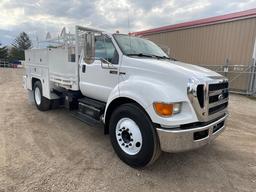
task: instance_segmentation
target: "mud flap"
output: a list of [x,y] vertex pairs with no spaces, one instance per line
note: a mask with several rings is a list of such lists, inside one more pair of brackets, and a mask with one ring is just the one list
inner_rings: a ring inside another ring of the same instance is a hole
[[28,100],[29,104],[34,104],[34,98],[33,91],[29,90],[27,92],[28,96]]

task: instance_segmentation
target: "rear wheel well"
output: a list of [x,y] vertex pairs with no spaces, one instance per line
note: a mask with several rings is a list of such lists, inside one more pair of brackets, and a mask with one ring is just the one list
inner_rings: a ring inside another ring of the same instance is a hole
[[121,97],[116,99],[115,99],[109,104],[106,114],[105,118],[104,133],[107,134],[109,133],[109,122],[111,115],[116,108],[123,104],[130,103],[132,103],[136,105],[144,111],[148,116],[151,121],[151,118],[150,117],[145,110],[139,103],[132,99],[125,97]]
[[39,79],[32,77],[32,90],[33,90],[35,82],[40,81],[41,83],[40,79]]

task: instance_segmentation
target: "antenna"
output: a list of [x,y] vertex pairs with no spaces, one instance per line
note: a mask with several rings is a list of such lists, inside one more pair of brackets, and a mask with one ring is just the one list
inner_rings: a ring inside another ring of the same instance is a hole
[[127,14],[128,16],[127,20],[128,30],[128,34],[130,34],[130,19],[129,12],[129,8],[127,8]]
[[128,6],[127,11],[128,19],[127,20],[128,24],[127,22],[128,28],[128,33],[130,44],[130,50],[132,51],[131,37],[130,30],[130,19],[129,12],[129,8]]
[[37,34],[36,35],[36,46],[38,49],[39,45],[39,40]]

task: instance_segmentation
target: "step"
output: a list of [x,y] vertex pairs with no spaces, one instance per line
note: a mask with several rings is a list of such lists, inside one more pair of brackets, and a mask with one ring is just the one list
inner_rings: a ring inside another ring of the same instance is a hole
[[82,98],[77,100],[79,101],[77,102],[82,103],[88,106],[91,106],[100,110],[100,111],[104,111],[105,109],[106,103],[104,102],[93,99],[86,97]]
[[102,127],[105,125],[101,122],[103,121],[97,120],[95,119],[86,114],[82,113],[78,111],[71,111],[72,116],[73,116],[83,122],[90,126],[97,127],[103,128]]

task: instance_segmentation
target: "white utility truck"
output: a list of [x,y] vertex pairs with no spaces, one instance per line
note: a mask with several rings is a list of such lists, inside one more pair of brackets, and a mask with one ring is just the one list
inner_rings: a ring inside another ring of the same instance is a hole
[[127,164],[133,167],[144,167],[154,162],[159,156],[161,151],[170,152],[177,152],[195,149],[203,146],[209,143],[219,135],[224,129],[227,116],[228,96],[228,83],[227,79],[215,72],[201,67],[177,61],[169,57],[164,51],[151,41],[141,38],[117,33],[113,34],[87,27],[76,26],[74,34],[63,32],[59,38],[50,40],[57,45],[46,48],[26,50],[25,55],[25,62],[26,74],[23,78],[24,87],[29,91],[29,97],[34,100],[36,107],[42,112],[58,106],[66,106],[74,116],[87,123],[94,126],[103,125],[105,134],[109,134],[112,145],[119,158]]

